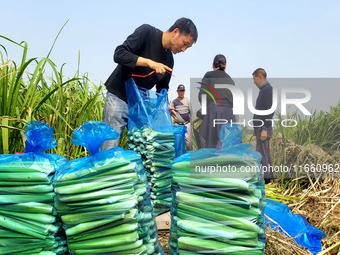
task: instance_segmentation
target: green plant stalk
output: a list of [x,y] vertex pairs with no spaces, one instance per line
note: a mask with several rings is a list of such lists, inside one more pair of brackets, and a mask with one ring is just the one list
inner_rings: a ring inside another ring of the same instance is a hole
[[106,248],[114,246],[131,244],[132,243],[136,242],[138,239],[138,234],[135,232],[132,233],[124,234],[114,236],[114,238],[110,237],[102,237],[84,241],[75,242],[68,245],[69,249],[73,250],[80,249],[91,249]]
[[24,203],[6,204],[2,204],[1,206],[1,210],[19,212],[17,211],[28,213],[35,213],[52,214],[53,210],[54,210],[52,205],[44,204],[46,203],[31,202],[28,202]]
[[135,194],[133,189],[119,190],[111,190],[105,189],[107,190],[103,190],[88,192],[80,194],[78,193],[75,195],[71,195],[59,196],[60,201],[64,202],[68,202],[83,201],[95,199],[99,199],[107,197],[117,197],[117,200],[120,200],[119,196]]
[[[100,220],[91,222],[83,223],[76,225],[70,228],[66,229],[66,235],[69,236],[75,235],[92,229],[99,227],[112,222],[119,220],[124,218],[124,214],[120,214],[122,215],[117,215],[112,217],[108,219]],[[71,247],[70,248],[71,250]]]
[[242,219],[244,218],[233,217],[226,215],[210,211],[208,212],[205,210],[197,207],[191,206],[184,204],[178,204],[178,209],[180,209],[194,216],[201,217],[204,219],[207,219],[224,225],[228,225],[237,228],[251,231],[260,233],[259,232],[261,231],[260,227],[256,224],[248,220]]
[[99,254],[103,253],[116,254],[143,254],[143,251],[144,253],[146,249],[143,245],[143,240],[139,240],[133,243],[127,243],[123,245],[115,246],[107,248],[95,249],[79,249],[75,250],[76,255],[77,254],[85,254],[83,255],[92,254]]
[[52,202],[55,196],[55,194],[51,192],[52,193],[46,193],[39,195],[34,194],[24,195],[0,195],[0,204],[7,204],[9,203],[14,204],[18,203],[35,202]]
[[[8,154],[9,152],[9,133],[7,128],[1,128],[2,132],[2,136],[3,152],[4,154]],[[7,118],[3,118],[2,121],[2,125],[7,126],[8,126],[9,123]]]
[[28,235],[34,237],[41,239],[45,239],[47,237],[46,236],[42,234],[35,231],[35,228],[32,228],[30,225],[26,224],[23,222],[7,216],[0,214],[0,220],[1,226],[5,228],[10,230]]
[[53,191],[53,185],[29,185],[25,186],[8,186],[0,186],[0,193],[4,194],[5,193],[12,193],[14,194],[19,193],[17,194],[24,193],[47,193]]
[[177,192],[176,197],[179,202],[204,209],[218,213],[222,213],[226,215],[240,217],[244,217],[245,219],[250,218],[258,218],[261,214],[260,210],[253,208],[247,209],[234,205],[226,203],[222,201],[201,196],[182,192]]
[[324,255],[331,251],[332,250],[338,247],[339,245],[340,247],[340,242],[339,242],[335,244],[322,251],[317,254],[318,255]]
[[257,238],[258,234],[257,232],[253,232],[248,230],[247,231],[233,228],[221,224],[215,223],[211,221],[201,221],[201,222],[193,220],[182,220],[177,217],[176,222],[177,226],[182,229],[189,232],[204,236],[208,236],[219,237],[227,239],[237,239],[241,238],[246,239]]
[[53,223],[56,221],[56,217],[51,215],[38,213],[29,213],[15,212],[5,211],[0,209],[0,213],[4,215],[17,217],[34,221],[41,223],[50,224],[48,223]]
[[215,254],[220,254],[247,255],[251,254],[258,255],[263,254],[263,250],[261,249],[256,249],[239,246],[230,245],[222,242],[214,241],[207,239],[198,239],[190,237],[180,237],[178,240],[178,248],[180,249],[184,249],[190,251],[195,251],[200,252],[205,251],[212,252]]
[[[77,241],[82,241],[91,239],[96,238],[104,237],[108,236],[112,236],[122,234],[128,233],[136,231],[138,227],[138,223],[126,223],[128,224],[123,224],[120,226],[115,227],[102,231],[85,236],[81,238],[78,238]],[[70,243],[72,243],[72,240],[69,240]]]

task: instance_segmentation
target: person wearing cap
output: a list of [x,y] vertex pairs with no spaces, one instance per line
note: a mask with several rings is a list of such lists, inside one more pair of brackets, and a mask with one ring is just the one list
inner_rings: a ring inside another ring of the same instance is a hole
[[185,87],[182,83],[177,87],[177,91],[178,97],[175,99],[170,103],[170,107],[174,108],[177,115],[177,117],[174,121],[176,125],[185,125],[187,128],[187,132],[185,135],[185,141],[186,149],[188,150],[192,150],[191,135],[191,127],[190,122],[192,115],[192,109],[190,101],[190,99],[186,97],[184,97],[185,93]]
[[[128,36],[124,43],[116,48],[114,54],[114,61],[118,64],[105,83],[107,91],[103,112],[103,121],[116,130],[120,135],[117,140],[106,140],[100,149],[105,150],[118,146],[120,138],[123,133],[128,121],[128,108],[125,82],[133,77],[136,84],[141,88],[152,89],[155,85],[157,93],[164,89],[169,90],[169,84],[174,63],[173,55],[184,51],[192,46],[197,41],[198,33],[195,25],[189,18],[180,18],[166,31],[162,31],[148,24],[140,25],[132,34]],[[175,115],[174,109],[170,109],[172,115]]]

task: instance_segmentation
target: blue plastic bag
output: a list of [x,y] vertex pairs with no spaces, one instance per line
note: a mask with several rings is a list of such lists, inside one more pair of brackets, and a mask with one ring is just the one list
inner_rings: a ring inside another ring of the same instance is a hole
[[156,214],[160,214],[169,210],[171,206],[171,182],[170,175],[172,162],[175,156],[174,132],[167,97],[167,92],[164,88],[160,93],[137,86],[134,81],[131,79],[125,82],[128,99],[129,114],[128,119],[128,148],[137,152],[142,156],[143,163],[148,177],[148,182],[151,187],[151,200]]
[[224,124],[221,128],[219,136],[219,149],[225,149],[241,143],[242,141],[242,132],[243,130],[241,125],[237,124],[233,124],[227,123],[228,124]]
[[31,121],[26,124],[27,131],[24,134],[26,138],[25,146],[25,152],[35,152],[33,153],[42,152],[51,149],[57,146],[57,142],[53,136],[53,127],[49,127],[46,123],[38,121]]
[[209,148],[188,152],[178,157],[174,160],[171,173],[173,201],[171,212],[172,220],[170,232],[170,243],[171,254],[179,254],[183,253],[194,254],[235,254],[239,252],[243,254],[253,254],[263,255],[265,244],[265,232],[263,223],[265,202],[264,183],[262,176],[260,163],[261,159],[261,154],[249,148],[251,144],[240,144],[242,137],[242,128],[236,126],[222,129],[220,135],[223,139],[221,149]]
[[[157,238],[157,227],[153,210],[150,199],[150,192],[141,157],[138,153],[117,147],[107,150],[98,151],[101,145],[106,139],[114,139],[118,137],[118,133],[106,124],[102,122],[87,122],[74,132],[72,142],[87,147],[92,154],[89,156],[69,161],[60,168],[55,176],[56,208],[61,217],[68,241],[68,246],[71,253],[95,254],[104,252],[100,248],[108,249],[108,252],[120,254],[124,253],[129,254],[164,254]],[[103,239],[104,244],[99,247],[87,243],[87,238]],[[119,238],[131,243],[129,247],[117,246],[114,242]],[[130,224],[131,229],[118,235],[109,231],[120,231],[119,228]],[[83,230],[82,225],[90,224],[89,229]],[[85,241],[78,241],[86,235]]]
[[72,143],[77,146],[81,146],[86,147],[89,151],[91,155],[98,153],[101,145],[107,140],[114,140],[119,137],[119,133],[111,127],[106,124],[107,123],[96,121],[87,121],[81,126],[76,129],[73,133]]
[[133,79],[129,79],[126,83],[126,88],[128,100],[129,113],[128,124],[128,129],[131,130],[135,128],[150,127],[156,131],[173,132],[172,121],[168,104],[167,93],[167,89],[162,89],[161,93],[157,93],[157,92],[140,87],[136,85]]
[[[43,152],[56,146],[57,144],[53,136],[53,128],[49,127],[46,123],[35,121],[27,122],[26,141],[26,153],[20,154],[6,154],[0,155],[0,197],[1,217],[5,224],[1,224],[1,249],[7,249],[9,253],[24,254],[31,254],[43,250],[52,254],[64,254],[67,250],[65,241],[59,231],[60,226],[54,208],[54,196],[53,177],[58,168],[67,162],[67,159],[59,155],[44,153]],[[15,232],[8,224],[16,224]],[[32,227],[29,232],[23,230],[28,227]],[[37,244],[35,248],[31,247],[33,243]],[[39,231],[33,230],[39,227]],[[39,217],[43,214],[44,217]]]
[[185,147],[185,135],[187,131],[187,127],[184,125],[174,125],[173,127],[174,131],[175,141],[175,157],[177,157],[185,153],[186,152]]
[[[265,208],[265,215],[272,219],[273,221],[269,219],[265,218],[265,224],[267,224],[269,228],[274,230],[277,229],[282,233],[281,228],[291,236],[296,241],[298,245],[309,249],[311,253],[316,254],[321,251],[321,238],[326,237],[325,233],[313,226],[301,215],[293,214],[287,205],[268,199],[267,200],[267,204]],[[277,224],[279,224],[279,229]],[[276,223],[272,222],[275,221]]]

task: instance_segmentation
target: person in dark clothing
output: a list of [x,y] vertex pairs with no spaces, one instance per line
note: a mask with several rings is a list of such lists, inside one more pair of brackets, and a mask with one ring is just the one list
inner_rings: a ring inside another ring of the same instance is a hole
[[[199,94],[199,101],[201,102],[202,95],[206,94],[207,104],[207,110],[205,116],[199,111],[196,116],[203,120],[197,135],[196,132],[196,137],[198,148],[218,148],[219,144],[219,134],[222,124],[216,124],[214,128],[214,119],[222,119],[229,122],[231,121],[235,122],[235,117],[233,114],[233,98],[229,89],[223,88],[215,88],[215,84],[220,84],[235,85],[234,81],[225,71],[227,63],[224,55],[219,54],[215,56],[213,63],[213,70],[206,73],[203,78],[201,84],[201,88]],[[207,94],[209,91],[211,95]]]
[[[272,159],[271,159],[269,143],[271,137],[273,133],[272,124],[272,118],[274,114],[274,110],[273,112],[267,115],[260,115],[254,114],[253,119],[254,130],[254,134],[256,137],[256,150],[261,153],[262,157],[261,163],[264,174],[265,183],[269,183],[273,178],[273,173],[271,168],[272,164]],[[257,98],[256,103],[255,110],[266,110],[271,109],[272,105],[273,88],[267,80],[267,75],[266,71],[262,68],[258,68],[253,72],[253,76],[254,84],[260,89],[259,94]]]
[[[103,113],[103,121],[118,131],[121,136],[127,123],[128,115],[128,109],[125,82],[133,76],[135,83],[139,86],[148,89],[152,89],[155,85],[158,93],[164,88],[168,90],[172,69],[174,65],[173,55],[184,51],[196,42],[198,36],[196,26],[190,19],[184,18],[179,18],[168,30],[164,32],[150,25],[146,24],[140,26],[130,35],[126,39],[123,44],[117,47],[114,54],[114,60],[118,65],[106,81],[105,85],[108,91],[105,101]],[[106,150],[118,146],[120,137],[116,140],[110,140],[105,142],[101,148]],[[173,108],[171,108],[171,115],[176,115]]]

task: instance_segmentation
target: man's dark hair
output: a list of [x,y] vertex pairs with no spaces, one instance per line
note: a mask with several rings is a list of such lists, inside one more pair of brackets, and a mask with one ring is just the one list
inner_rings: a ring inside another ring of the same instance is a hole
[[261,75],[265,78],[267,78],[267,74],[265,70],[262,68],[257,68],[253,73],[252,75],[256,75],[254,76],[257,77],[260,75]]
[[197,29],[193,21],[187,18],[180,18],[170,27],[168,31],[171,32],[176,28],[178,28],[180,33],[186,35],[191,35],[193,39],[194,42],[196,42],[198,37],[198,34]]

